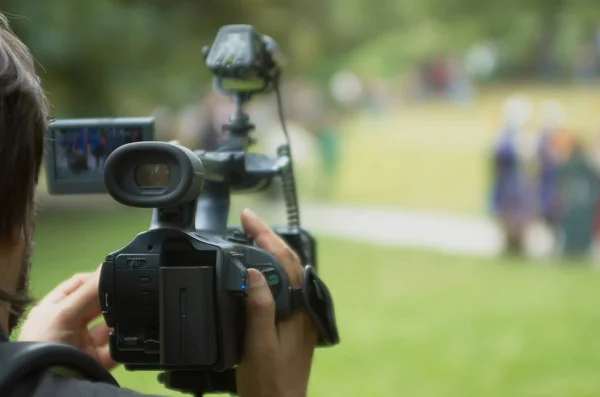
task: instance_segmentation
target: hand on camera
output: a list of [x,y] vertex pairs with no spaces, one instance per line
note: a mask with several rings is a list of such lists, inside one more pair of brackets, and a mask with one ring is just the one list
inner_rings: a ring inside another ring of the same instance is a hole
[[[249,275],[247,304],[247,327],[242,360],[236,372],[238,393],[242,397],[282,396],[299,397],[306,396],[313,354],[317,341],[317,332],[308,316],[300,311],[275,325],[275,303],[265,279],[259,271],[250,268]],[[112,369],[116,364],[111,360],[107,343],[109,328],[103,323],[90,328],[88,324],[101,314],[98,299],[98,272],[79,274],[64,282],[47,295],[33,308],[23,324],[19,337],[19,341],[42,341],[67,343],[84,350],[108,369]],[[302,282],[302,266],[297,256],[286,243],[253,213],[247,210],[242,213],[241,220],[245,231],[255,240],[258,245],[276,257],[285,269],[293,287],[300,287]]]
[[[317,332],[310,319],[305,313],[299,312],[275,325],[275,304],[270,290],[262,274],[254,269],[250,269],[247,303],[247,328],[242,360],[236,372],[238,393],[242,397],[286,396],[295,397],[306,396],[313,354],[317,341]],[[303,268],[298,257],[278,235],[249,210],[242,212],[241,221],[246,233],[252,237],[258,245],[276,257],[285,269],[293,287],[301,287]]]
[[19,341],[57,342],[70,344],[88,353],[109,370],[115,367],[116,363],[111,359],[108,346],[108,334],[110,330],[104,322],[89,328],[89,323],[100,315],[100,308],[98,298],[98,284],[100,269],[94,272],[77,274],[61,284],[48,294],[32,309],[22,326],[19,337]]

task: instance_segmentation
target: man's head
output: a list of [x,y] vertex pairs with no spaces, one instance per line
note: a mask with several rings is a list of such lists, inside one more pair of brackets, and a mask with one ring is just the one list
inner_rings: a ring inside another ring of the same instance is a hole
[[41,167],[48,110],[44,94],[35,71],[34,61],[28,49],[10,30],[7,19],[0,13],[0,305],[0,328],[7,328],[11,332],[28,301],[27,286],[30,247],[34,223],[35,199],[35,191]]

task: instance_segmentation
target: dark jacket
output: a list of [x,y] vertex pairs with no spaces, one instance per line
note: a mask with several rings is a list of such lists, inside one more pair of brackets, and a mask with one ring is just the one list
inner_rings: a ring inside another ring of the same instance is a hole
[[[116,387],[112,385],[101,383],[96,383],[75,378],[66,377],[54,374],[47,370],[46,372],[38,374],[33,374],[26,380],[19,385],[13,393],[5,397],[111,397],[160,397],[156,395],[151,395],[141,394],[131,390]],[[10,343],[7,337],[0,330],[0,343]],[[7,365],[7,363],[0,363],[0,365]]]

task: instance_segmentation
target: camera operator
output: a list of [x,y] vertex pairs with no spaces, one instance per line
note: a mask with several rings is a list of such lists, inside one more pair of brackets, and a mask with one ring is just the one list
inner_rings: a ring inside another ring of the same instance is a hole
[[[9,343],[7,336],[13,331],[30,300],[27,291],[30,251],[34,226],[35,191],[39,176],[44,149],[44,134],[48,117],[46,99],[35,73],[33,60],[28,50],[10,31],[6,18],[0,14],[0,335],[1,343]],[[237,389],[241,397],[264,396],[305,396],[317,333],[308,317],[301,312],[275,325],[275,302],[261,272],[250,269],[247,302],[247,326],[243,357],[237,371]],[[104,323],[88,327],[100,314],[98,298],[99,271],[78,274],[56,287],[33,308],[23,323],[18,339],[22,341],[43,341],[68,343],[88,353],[109,370],[116,366],[110,357],[107,344],[109,330]],[[111,386],[58,375],[47,371],[27,380],[15,391],[14,396],[107,396],[143,396],[136,392]],[[245,231],[254,238],[257,244],[274,255],[285,268],[293,286],[301,286],[302,269],[298,257],[271,229],[247,209],[242,213],[241,220]],[[1,367],[11,363],[0,363]]]

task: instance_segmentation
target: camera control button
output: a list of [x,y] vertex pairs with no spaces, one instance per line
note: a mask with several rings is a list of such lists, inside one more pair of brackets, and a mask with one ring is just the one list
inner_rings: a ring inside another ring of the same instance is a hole
[[281,278],[279,272],[275,268],[271,267],[267,267],[259,269],[263,275],[268,285],[275,297],[278,295],[281,289]]
[[234,258],[231,262],[231,266],[229,269],[227,283],[227,288],[229,292],[239,296],[244,296],[247,294],[247,290],[248,274],[246,269],[240,261]]
[[242,244],[251,245],[254,243],[253,242],[252,238],[248,237],[242,230],[234,230],[231,234],[226,237],[227,240],[235,243]]
[[277,272],[274,268],[266,268],[261,270],[269,286],[272,286],[277,284],[280,282],[280,278],[278,273]]

